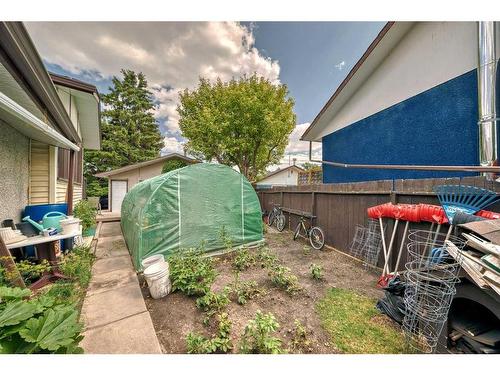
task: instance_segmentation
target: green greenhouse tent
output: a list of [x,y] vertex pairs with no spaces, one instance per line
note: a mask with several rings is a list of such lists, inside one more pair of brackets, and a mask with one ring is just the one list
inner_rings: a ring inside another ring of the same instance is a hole
[[156,254],[162,254],[167,258],[173,251],[203,246],[207,252],[224,248],[224,240],[231,239],[233,246],[237,246],[262,241],[262,228],[261,207],[256,193],[251,185],[243,175],[224,165],[201,163],[181,168],[144,181],[134,186],[126,195],[123,201],[121,211],[121,224],[125,239],[136,269],[141,269],[141,260]]

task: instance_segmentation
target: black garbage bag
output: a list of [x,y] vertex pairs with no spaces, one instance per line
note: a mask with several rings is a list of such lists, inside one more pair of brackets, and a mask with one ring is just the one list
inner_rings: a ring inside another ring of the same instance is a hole
[[404,301],[402,296],[395,295],[385,291],[384,297],[378,301],[376,305],[377,309],[388,316],[393,320],[400,324],[402,323],[405,315],[405,306]]
[[405,306],[403,298],[406,284],[401,280],[399,276],[397,276],[392,279],[384,289],[385,293],[384,297],[378,301],[376,305],[377,309],[388,316],[395,321],[400,324],[402,323],[405,315]]

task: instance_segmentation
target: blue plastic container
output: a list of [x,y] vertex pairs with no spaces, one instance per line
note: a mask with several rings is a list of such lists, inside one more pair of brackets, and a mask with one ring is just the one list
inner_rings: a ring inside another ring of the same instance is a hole
[[53,211],[57,211],[65,214],[66,215],[68,214],[68,210],[67,203],[60,203],[58,204],[50,204],[30,205],[26,206],[24,212],[23,217],[28,216],[33,220],[38,222],[42,220],[43,216],[48,213]]

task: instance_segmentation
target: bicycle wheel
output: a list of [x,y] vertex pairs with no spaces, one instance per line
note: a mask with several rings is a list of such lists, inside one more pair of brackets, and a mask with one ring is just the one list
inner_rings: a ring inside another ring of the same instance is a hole
[[322,230],[318,227],[312,227],[309,233],[309,237],[310,243],[313,248],[317,250],[321,250],[323,248],[324,244],[324,234]]
[[301,223],[299,221],[299,223],[296,228],[294,233],[293,240],[295,241],[299,236]]
[[275,218],[275,213],[274,208],[273,210],[269,212],[268,216],[268,220],[267,224],[270,226],[272,226],[274,222]]
[[285,215],[282,213],[281,213],[277,216],[276,221],[276,227],[279,232],[281,232],[283,231],[285,227],[286,221]]

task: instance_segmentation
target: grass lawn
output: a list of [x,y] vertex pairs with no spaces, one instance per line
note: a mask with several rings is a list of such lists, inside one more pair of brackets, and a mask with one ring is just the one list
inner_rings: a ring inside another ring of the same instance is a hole
[[364,353],[408,353],[407,347],[404,335],[402,331],[393,326],[390,321],[377,310],[375,306],[376,301],[370,298],[349,290],[337,288],[330,288],[323,299],[317,303],[316,308],[321,320],[323,328],[330,334],[332,344],[343,352],[355,354]]

